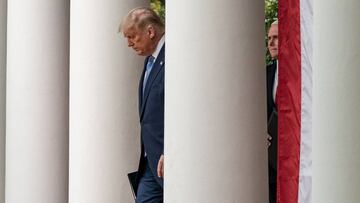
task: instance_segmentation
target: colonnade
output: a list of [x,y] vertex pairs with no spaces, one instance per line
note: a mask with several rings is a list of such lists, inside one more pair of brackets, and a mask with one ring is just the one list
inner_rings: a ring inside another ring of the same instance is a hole
[[[136,170],[140,146],[137,107],[137,87],[144,60],[126,46],[126,42],[117,31],[120,20],[131,8],[149,5],[148,1],[110,0],[106,1],[84,0],[72,1],[40,0],[29,3],[18,0],[0,1],[0,203],[64,203],[133,202],[126,173]],[[265,74],[263,34],[264,2],[248,0],[212,1],[167,1],[166,14],[165,182],[165,202],[173,203],[194,202],[247,202],[262,203],[267,201],[266,129]],[[360,179],[357,173],[360,168],[359,155],[360,85],[357,78],[359,74],[359,40],[360,26],[356,22],[359,16],[360,5],[357,0],[343,1],[315,1],[314,10],[313,121],[313,186],[313,202],[355,202],[360,200],[360,194],[356,192],[360,185]],[[329,18],[329,11],[335,14]]]

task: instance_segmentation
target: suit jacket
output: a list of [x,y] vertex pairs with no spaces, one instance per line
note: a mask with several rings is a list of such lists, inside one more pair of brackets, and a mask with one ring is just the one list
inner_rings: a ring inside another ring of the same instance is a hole
[[[270,146],[268,149],[268,158],[269,162],[268,166],[269,186],[269,202],[271,203],[275,203],[276,201],[277,173],[277,129],[276,129],[270,129],[275,127],[277,128],[277,119],[275,125],[268,125],[268,132],[272,137],[273,138]],[[270,124],[270,120],[271,114],[275,111],[277,111],[276,108],[275,102],[273,96],[273,91],[275,75],[277,66],[276,61],[271,64],[267,66],[267,116],[268,124]]]
[[160,156],[164,153],[164,89],[165,49],[165,44],[164,44],[155,61],[149,76],[148,77],[145,89],[143,94],[143,82],[146,69],[146,65],[149,57],[145,58],[144,69],[140,80],[139,89],[139,113],[141,129],[141,154],[138,171],[140,175],[143,171],[145,166],[145,161],[144,155],[146,151],[147,163],[149,165],[151,170],[158,183],[163,187],[163,179],[158,178],[157,173],[157,167]]
[[267,75],[267,117],[268,121],[273,110],[276,109],[275,102],[273,98],[273,91],[275,76],[276,71],[277,67],[277,63],[275,60],[272,64],[268,65],[266,69]]
[[[269,170],[269,181],[271,185],[273,183],[276,184],[277,172],[277,130],[272,129],[270,128],[276,127],[278,126],[269,125],[268,128],[268,132],[272,137],[272,141],[270,147],[268,148]],[[275,103],[273,96],[273,91],[275,75],[277,66],[276,61],[271,64],[267,66],[267,116],[268,124],[269,124],[271,113],[272,115],[273,111],[277,111]]]

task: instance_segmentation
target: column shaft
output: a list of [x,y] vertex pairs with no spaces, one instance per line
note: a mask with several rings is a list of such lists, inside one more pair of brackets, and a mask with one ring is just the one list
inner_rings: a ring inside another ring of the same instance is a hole
[[[206,202],[210,203],[227,202],[243,202],[264,203],[268,200],[266,130],[265,68],[264,59],[264,2],[248,0],[215,1],[197,0],[167,1],[166,54],[166,63],[165,134],[165,201],[173,203],[192,202]],[[187,12],[180,17],[178,11]]]
[[127,42],[118,31],[118,27],[123,16],[133,8],[150,4],[145,0],[138,0],[134,1],[124,0],[97,1],[93,0],[71,1],[71,26],[70,97],[70,172],[69,199],[70,203],[133,202],[133,198],[126,174],[137,169],[140,149],[138,106],[138,83],[143,64],[143,58],[138,56],[127,47]]
[[333,0],[328,1],[323,0],[314,2],[314,65],[313,82],[314,86],[313,93],[313,175],[313,202],[342,203],[360,202],[360,176],[358,171],[360,171],[360,92],[360,43],[359,39],[360,33],[359,12],[360,6],[360,2],[356,0],[341,1]]
[[8,46],[7,71],[7,121],[6,129],[7,133],[6,146],[6,203],[13,203],[27,202],[32,203],[62,203],[67,202],[68,186],[68,68],[69,62],[68,58],[69,44],[69,5],[68,1],[56,0],[52,1],[44,0],[32,1],[31,3],[18,0],[8,1],[8,35],[7,42]]

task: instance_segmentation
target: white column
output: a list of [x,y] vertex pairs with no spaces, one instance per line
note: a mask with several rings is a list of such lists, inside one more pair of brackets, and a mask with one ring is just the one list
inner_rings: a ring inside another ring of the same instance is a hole
[[[188,0],[167,2],[166,19],[166,62],[165,135],[165,202],[172,203],[195,202],[205,202],[209,203],[230,202],[236,203],[241,202],[264,203],[268,201],[266,130],[266,92],[265,88],[266,74],[264,60],[264,2],[249,0],[214,1],[202,0],[196,1]],[[182,15],[177,11],[187,11]]]
[[32,203],[62,203],[67,202],[68,192],[68,85],[69,13],[69,1],[55,0],[51,1],[43,0],[28,2],[20,0],[13,0],[8,2],[8,19],[7,98],[7,117],[6,162],[6,203],[19,203],[23,202]]
[[313,202],[344,203],[360,202],[360,195],[359,191],[360,185],[360,94],[360,43],[359,39],[360,33],[360,24],[358,19],[360,19],[360,1],[356,0],[341,1],[333,0],[314,1],[314,38],[313,109],[313,173]]
[[5,199],[5,130],[6,112],[5,108],[6,94],[6,32],[7,10],[7,0],[0,0],[0,203],[4,203]]
[[123,16],[133,8],[149,4],[148,0],[112,0],[106,1],[86,0],[71,1],[71,52],[70,71],[70,170],[69,203],[92,203],[107,202],[111,203],[120,202],[124,203],[133,202],[133,198],[127,177],[127,173],[137,170],[140,149],[138,105],[138,82],[143,66],[143,58],[138,56],[131,50],[127,46],[126,40],[118,32],[118,27]]

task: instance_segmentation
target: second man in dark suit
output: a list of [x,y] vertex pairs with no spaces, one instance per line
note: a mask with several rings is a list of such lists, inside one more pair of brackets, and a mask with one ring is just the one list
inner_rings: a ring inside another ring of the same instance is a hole
[[268,34],[268,49],[271,56],[273,60],[271,64],[267,66],[267,117],[269,125],[268,127],[268,131],[270,135],[270,142],[271,144],[268,150],[269,158],[269,203],[276,203],[277,171],[277,115],[276,98],[278,79],[278,65],[277,61],[278,57],[278,21],[274,21],[269,29]]

